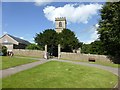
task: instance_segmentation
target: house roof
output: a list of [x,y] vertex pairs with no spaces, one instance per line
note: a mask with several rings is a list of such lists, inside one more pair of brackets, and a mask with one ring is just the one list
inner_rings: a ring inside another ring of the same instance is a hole
[[29,44],[31,43],[27,41],[19,38],[17,37],[15,37],[9,34],[6,34],[18,42],[24,44],[28,45]]

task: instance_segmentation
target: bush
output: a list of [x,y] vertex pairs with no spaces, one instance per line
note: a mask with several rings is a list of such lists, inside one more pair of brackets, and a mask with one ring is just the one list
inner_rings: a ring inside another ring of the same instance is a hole
[[7,54],[7,47],[6,46],[2,46],[2,50],[3,56],[6,56]]
[[41,50],[40,46],[39,46],[35,44],[31,44],[27,46],[26,49],[35,50]]

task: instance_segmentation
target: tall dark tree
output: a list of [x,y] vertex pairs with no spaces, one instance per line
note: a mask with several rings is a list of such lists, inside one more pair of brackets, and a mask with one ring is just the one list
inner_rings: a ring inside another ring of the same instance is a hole
[[[64,29],[61,33],[56,33],[56,31],[52,29],[48,29],[44,31],[43,32],[43,33],[36,34],[35,38],[35,42],[39,45],[45,47],[43,46],[47,44],[49,48],[48,47],[48,51],[52,52],[53,50],[57,50],[58,43],[59,44],[61,44],[61,47],[62,51],[67,52],[72,52],[73,49],[77,49],[81,46],[82,42],[81,44],[75,35],[73,31],[72,33],[72,31],[68,29]],[[57,54],[57,51],[56,52]]]
[[38,34],[36,34],[35,38],[34,38],[36,43],[41,46],[43,46],[47,44],[48,45],[57,45],[58,37],[58,35],[54,29],[48,29],[42,32],[44,33],[41,33],[41,32]]
[[[54,52],[56,53],[57,53],[56,49],[57,51],[58,39],[58,35],[54,29],[48,29],[42,32],[43,33],[36,34],[35,38],[34,38],[36,43],[40,46],[43,47],[44,50],[44,46],[47,45],[48,47],[48,51],[50,54]],[[56,51],[54,51],[54,50],[55,50]]]
[[120,56],[120,12],[119,14],[120,10],[120,1],[118,2],[107,2],[103,7],[101,11],[101,19],[99,23],[100,26],[99,27],[98,31],[100,35],[100,39],[103,43],[104,48],[107,52],[107,54],[111,55],[117,58],[119,58]]
[[69,29],[65,29],[60,33],[59,34],[59,43],[61,44],[62,50],[62,51],[67,52],[72,52],[74,48],[75,49],[78,49],[81,45],[81,44],[75,35],[74,32],[73,32]]

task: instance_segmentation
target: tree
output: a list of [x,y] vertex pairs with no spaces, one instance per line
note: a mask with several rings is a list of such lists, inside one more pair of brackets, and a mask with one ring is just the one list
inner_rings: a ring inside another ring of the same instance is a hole
[[34,38],[36,43],[39,45],[44,46],[47,44],[48,46],[51,45],[57,45],[57,42],[58,38],[57,40],[58,35],[54,29],[48,29],[42,32],[44,33],[41,33],[41,31],[38,35],[37,33],[35,38]]
[[58,35],[54,29],[48,29],[44,31],[43,32],[43,33],[36,34],[36,37],[34,38],[36,43],[40,46],[42,46],[44,50],[44,46],[46,45],[49,47],[47,48],[49,53],[51,54],[55,54],[53,55],[57,56],[57,51],[58,53],[57,49],[58,43]]
[[90,52],[90,44],[83,44],[81,48],[81,53],[89,54]]
[[93,42],[90,44],[90,49],[89,49],[91,54],[98,54],[102,55],[106,54],[106,52],[103,47],[103,43],[99,40],[97,40]]
[[120,12],[119,14],[120,10],[120,1],[118,2],[107,2],[103,7],[101,11],[101,19],[99,23],[100,27],[99,25],[98,33],[100,34],[100,39],[103,43],[104,48],[107,52],[108,55],[111,55],[117,58],[119,58],[120,56]]
[[59,42],[61,45],[62,51],[67,52],[72,52],[74,48],[75,49],[78,49],[81,45],[81,44],[75,35],[74,32],[73,32],[69,29],[65,29],[60,33],[59,34]]
[[81,49],[81,53],[90,54],[88,53],[92,54],[96,54],[101,55],[106,54],[106,52],[103,47],[103,43],[99,40],[97,40],[89,44],[83,44]]
[[61,47],[62,51],[67,52],[72,52],[73,49],[78,49],[81,45],[81,44],[75,35],[73,31],[72,33],[72,31],[68,29],[64,29],[61,33],[56,33],[56,31],[52,29],[48,29],[44,31],[43,32],[43,33],[36,34],[35,41],[37,44],[44,47],[44,45],[46,45],[47,43],[48,47],[48,52],[56,52],[57,53],[58,48],[58,44],[61,44]]
[[6,46],[2,46],[2,50],[3,56],[6,56],[7,54],[7,47]]
[[43,49],[39,46],[35,44],[31,44],[27,46],[26,49],[35,50],[41,50]]

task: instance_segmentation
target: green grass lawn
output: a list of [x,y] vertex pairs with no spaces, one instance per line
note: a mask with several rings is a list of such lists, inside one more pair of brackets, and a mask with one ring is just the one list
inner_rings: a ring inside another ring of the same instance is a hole
[[120,69],[120,64],[115,64],[110,62],[102,61],[90,62],[89,62],[85,60],[76,60],[64,59],[64,58],[61,60],[66,60],[78,62],[84,62],[88,63],[97,64],[105,66],[110,66],[111,67],[118,68],[119,67]]
[[120,67],[120,64],[117,64],[105,62],[96,62],[93,64],[98,64],[106,66],[108,66],[116,68]]
[[19,55],[13,55],[17,57],[18,56],[18,57],[22,57],[33,58],[42,58],[40,59],[44,58],[40,56],[29,56]]
[[28,70],[23,71],[13,75],[7,77],[2,79],[2,87],[5,88],[110,88],[114,87],[117,82],[117,76],[111,73],[101,69],[89,67],[87,66],[78,65],[64,62],[51,61],[33,68]]
[[4,69],[16,66],[29,63],[37,61],[38,60],[34,60],[26,58],[18,58],[14,57],[2,56],[2,58],[0,62],[3,62],[1,63],[0,64],[0,66],[2,66],[0,69]]

